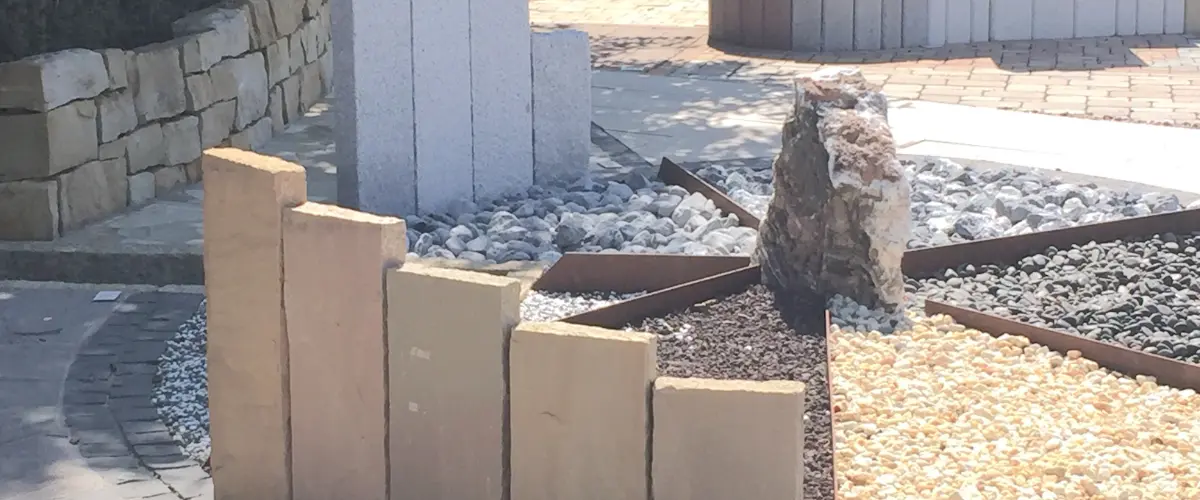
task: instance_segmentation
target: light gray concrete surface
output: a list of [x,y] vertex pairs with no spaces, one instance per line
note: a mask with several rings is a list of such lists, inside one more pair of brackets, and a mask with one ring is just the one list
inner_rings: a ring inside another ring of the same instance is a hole
[[[529,5],[527,0],[472,0],[470,13],[471,47],[471,82],[474,189],[476,201],[491,200],[511,193],[526,192],[534,183],[534,171],[531,57],[529,21]],[[577,118],[583,126],[590,127],[590,119],[585,115]]]
[[592,102],[589,38],[586,33],[578,30],[558,30],[532,34],[534,175],[535,182],[544,183],[557,180],[570,182],[584,176],[588,166]]

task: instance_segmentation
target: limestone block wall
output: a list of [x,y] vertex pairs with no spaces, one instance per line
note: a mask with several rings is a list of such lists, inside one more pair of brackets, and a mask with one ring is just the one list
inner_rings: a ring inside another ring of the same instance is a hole
[[1156,35],[1200,32],[1200,0],[710,0],[710,39],[748,47],[802,51],[839,51],[931,47],[974,42],[1057,39],[1130,35]]
[[205,262],[208,298],[208,366],[213,478],[216,497],[285,500],[448,498],[465,500],[603,498],[674,500],[723,500],[738,497],[800,500],[803,496],[803,383],[723,381],[658,377],[654,335],[558,323],[519,322],[521,282],[509,278],[405,263],[404,221],[306,201],[303,167],[247,151],[219,147],[206,152],[203,159],[206,233]]
[[187,15],[173,23],[174,40],[126,50],[71,49],[0,64],[0,240],[49,240],[132,205],[141,204],[182,184],[200,180],[199,159],[204,148],[222,145],[254,149],[303,113],[329,90],[331,82],[329,0],[244,0],[227,7],[215,7]]

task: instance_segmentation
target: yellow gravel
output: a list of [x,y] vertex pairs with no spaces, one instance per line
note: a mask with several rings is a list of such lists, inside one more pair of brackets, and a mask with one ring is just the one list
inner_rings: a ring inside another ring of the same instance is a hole
[[1138,499],[1151,500],[1200,499],[1200,397],[1193,391],[1159,386],[1152,377],[1126,378],[1102,368],[1073,351],[1064,356],[1017,336],[994,337],[956,324],[947,316],[918,319],[911,330],[888,335],[833,330],[831,343],[836,471],[840,499],[999,499]]

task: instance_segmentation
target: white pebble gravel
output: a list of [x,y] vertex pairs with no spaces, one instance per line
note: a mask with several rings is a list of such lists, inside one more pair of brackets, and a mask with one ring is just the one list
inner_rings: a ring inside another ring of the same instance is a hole
[[835,450],[839,499],[909,499],[1200,499],[1200,420],[1200,398],[1192,391],[1159,386],[1151,377],[1126,378],[1102,368],[1073,351],[1064,356],[1017,336],[996,337],[955,324],[948,316],[923,318],[914,315],[912,329],[887,335],[833,330],[831,344]]
[[[181,326],[178,332],[168,343],[167,348],[159,361],[158,373],[160,382],[155,386],[152,398],[169,430],[190,456],[202,462],[208,458],[210,451],[206,350],[206,301],[193,316]],[[521,305],[521,319],[531,321],[552,321],[634,298],[645,293],[618,294],[600,292],[579,294],[529,291]]]

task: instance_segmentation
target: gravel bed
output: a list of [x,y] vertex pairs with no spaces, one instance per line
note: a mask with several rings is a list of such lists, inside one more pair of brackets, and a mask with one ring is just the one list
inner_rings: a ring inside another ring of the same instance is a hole
[[454,213],[407,217],[409,251],[423,257],[456,258],[488,263],[537,260],[554,262],[567,251],[648,253],[653,252],[698,255],[721,255],[748,254],[757,242],[757,231],[739,226],[737,216],[719,211],[710,199],[677,186],[669,186],[633,171],[623,182],[593,183],[586,180],[567,187],[535,187],[524,193],[507,197],[483,208],[467,202]]
[[[916,248],[1004,236],[1010,236],[1182,209],[1179,197],[1153,192],[1138,193],[1117,191],[1092,184],[1071,184],[1045,174],[1004,169],[972,169],[941,158],[918,163],[905,161],[906,174],[912,184],[912,203],[913,237],[908,247]],[[697,175],[723,191],[753,214],[761,217],[765,215],[772,191],[770,168],[752,165],[734,166],[710,165],[694,171]]]
[[830,433],[829,398],[826,375],[826,354],[823,306],[812,302],[777,303],[773,294],[760,284],[744,292],[719,298],[661,318],[650,318],[629,328],[659,335],[658,356],[660,373],[665,376],[752,380],[797,380],[808,384],[805,399],[805,498],[819,500],[833,499],[832,460]]
[[1193,363],[1200,362],[1200,235],[1163,234],[1154,237],[1104,243],[1090,243],[1062,249],[1053,249],[1022,259],[1016,266],[961,266],[935,278],[908,281],[909,290],[933,299],[1133,348]]
[[1167,499],[1200,498],[1200,456],[1194,444],[1200,441],[1200,399],[1195,392],[1159,386],[1149,377],[1129,378],[1110,372],[1073,351],[1064,356],[1017,336],[995,337],[954,324],[947,316],[924,318],[913,314],[911,330],[886,335],[833,330],[830,344],[838,493],[842,500],[900,498],[960,499],[1077,498]]
[[[158,372],[159,381],[155,387],[152,399],[169,430],[190,456],[201,462],[207,461],[210,451],[206,350],[206,302],[202,302],[199,310],[182,325],[174,337],[168,341],[167,348],[159,361]],[[532,321],[552,321],[644,295],[645,292],[622,294],[598,292],[578,294],[530,291],[521,304],[521,319]]]

